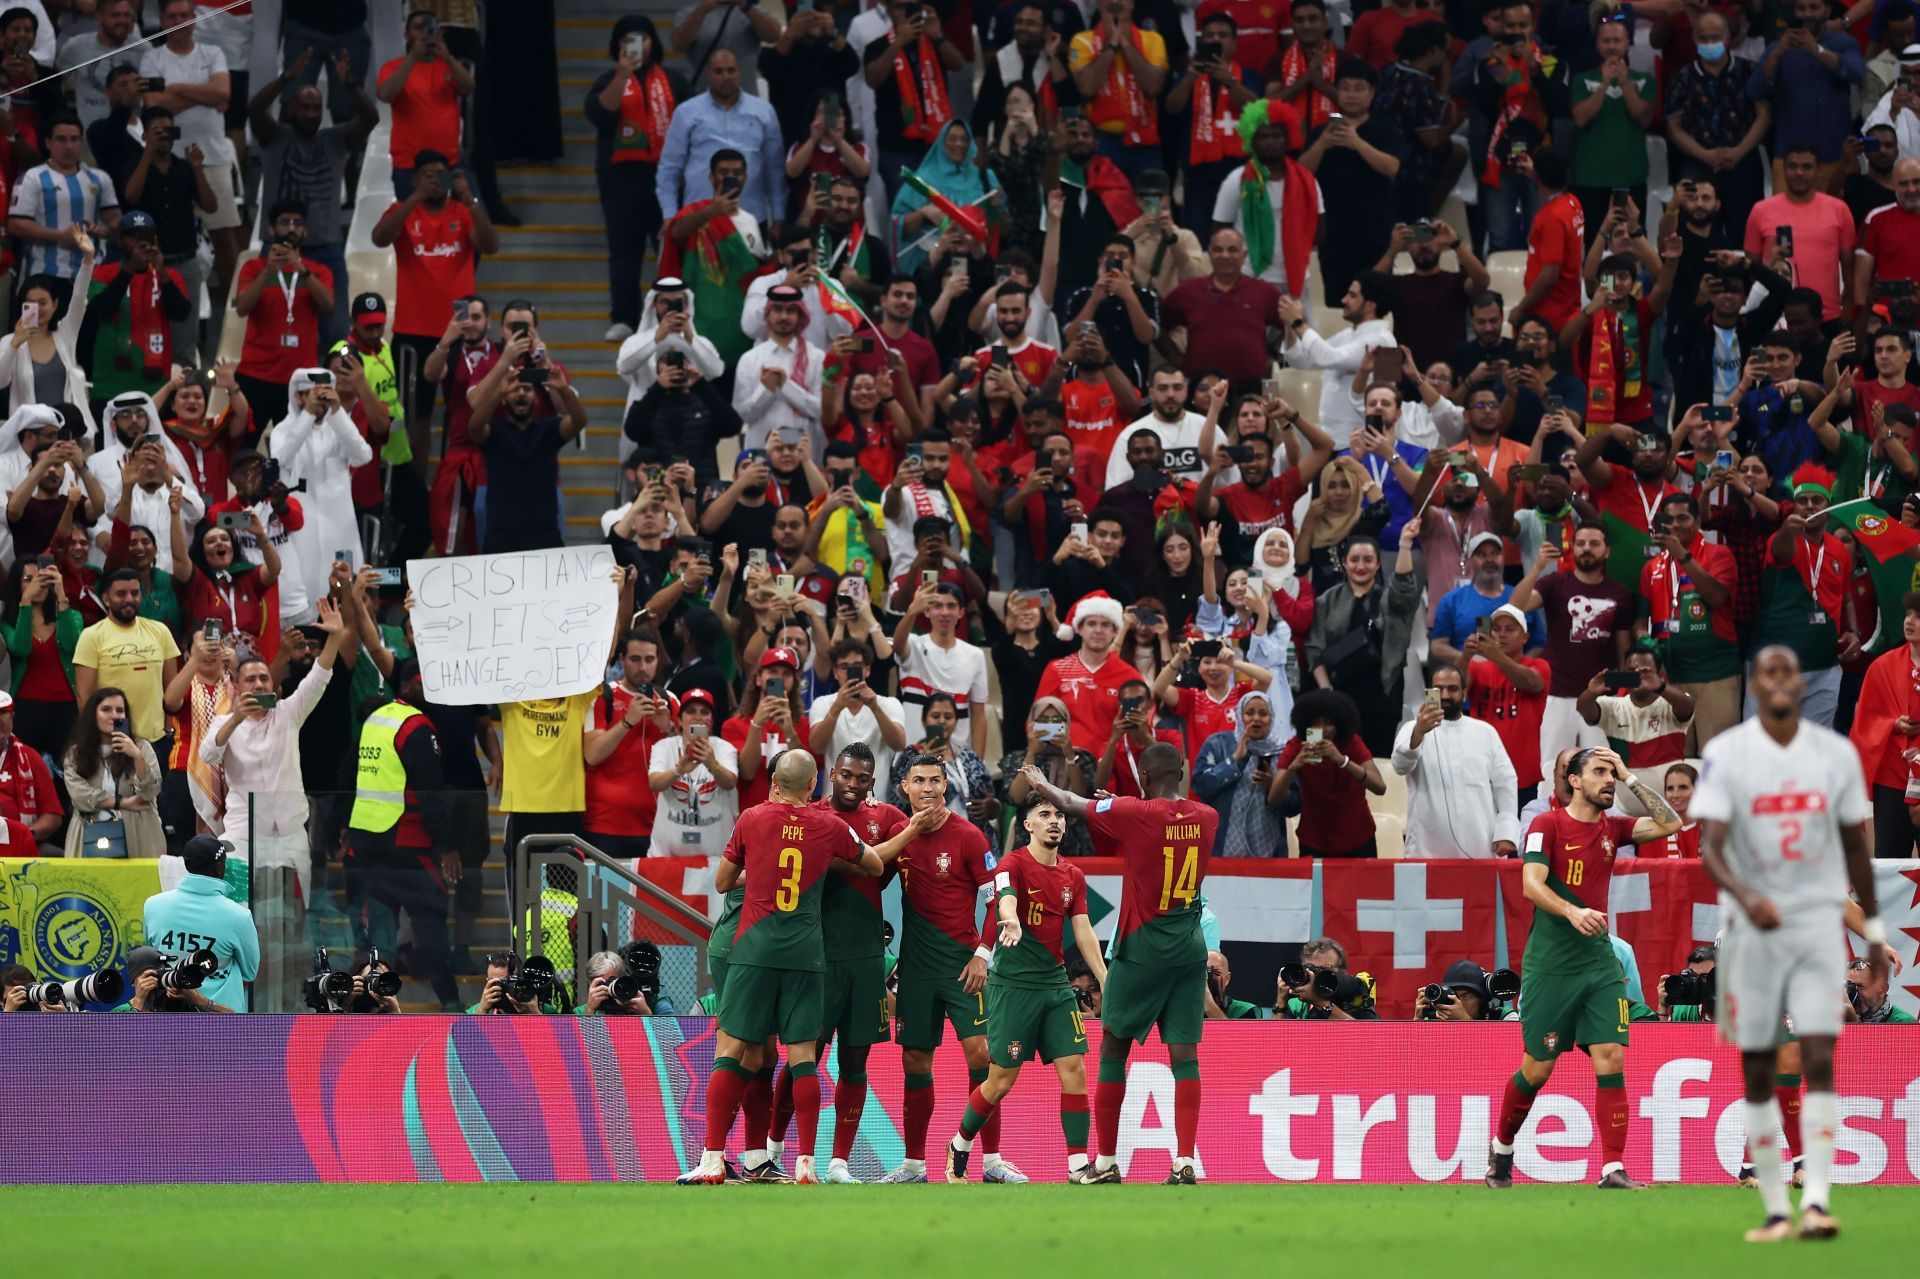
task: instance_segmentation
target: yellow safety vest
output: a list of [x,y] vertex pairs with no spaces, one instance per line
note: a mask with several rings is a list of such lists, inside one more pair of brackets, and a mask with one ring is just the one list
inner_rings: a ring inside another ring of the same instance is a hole
[[350,817],[350,828],[376,833],[391,832],[406,811],[407,771],[395,745],[399,731],[409,719],[422,715],[422,711],[396,700],[377,710],[365,720],[358,746],[356,794]]

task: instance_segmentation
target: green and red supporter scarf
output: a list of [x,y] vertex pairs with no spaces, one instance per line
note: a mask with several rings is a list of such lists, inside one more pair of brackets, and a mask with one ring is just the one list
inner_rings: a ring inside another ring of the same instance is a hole
[[947,91],[945,70],[931,40],[923,35],[916,42],[917,59],[909,59],[905,45],[896,45],[893,57],[893,74],[899,95],[904,138],[932,143],[955,117]]
[[676,106],[666,72],[656,64],[640,75],[629,77],[623,89],[619,107],[617,129],[611,157],[612,163],[657,163],[668,128]]
[[752,280],[769,269],[757,258],[728,215],[710,219],[683,244],[675,235],[675,228],[710,205],[711,199],[688,204],[669,224],[661,242],[659,275],[683,278],[694,297],[697,329],[716,346],[723,360],[734,361],[753,344],[742,329],[742,317],[746,292]]

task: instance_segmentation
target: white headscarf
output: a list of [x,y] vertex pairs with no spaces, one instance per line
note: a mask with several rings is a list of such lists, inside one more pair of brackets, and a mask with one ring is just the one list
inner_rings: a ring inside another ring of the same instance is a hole
[[[1298,596],[1298,580],[1294,562],[1295,548],[1293,538],[1286,530],[1276,526],[1261,532],[1254,545],[1249,573],[1256,576],[1273,592],[1283,592],[1290,596]],[[1276,542],[1283,544],[1283,567],[1277,568],[1267,563],[1265,553],[1268,546]]]

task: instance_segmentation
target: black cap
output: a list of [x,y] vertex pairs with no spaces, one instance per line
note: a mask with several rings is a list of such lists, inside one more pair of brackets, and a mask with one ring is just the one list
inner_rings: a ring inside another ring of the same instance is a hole
[[218,876],[224,872],[223,862],[231,849],[231,845],[213,835],[197,835],[186,843],[181,854],[186,869],[189,873]]
[[385,300],[380,294],[373,292],[365,292],[358,295],[353,299],[350,310],[354,321],[377,318],[377,322],[384,323],[388,308]]
[[165,957],[159,949],[151,946],[141,946],[134,949],[129,953],[126,966],[129,982],[145,972],[165,967]]
[[1451,989],[1472,991],[1480,996],[1483,1001],[1489,1000],[1490,996],[1485,973],[1477,964],[1469,960],[1459,960],[1450,965],[1445,971],[1441,984]]

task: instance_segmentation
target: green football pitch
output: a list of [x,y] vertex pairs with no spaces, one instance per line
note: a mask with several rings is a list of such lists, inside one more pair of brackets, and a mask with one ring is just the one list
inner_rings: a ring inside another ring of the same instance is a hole
[[1910,1272],[1920,1190],[1841,1188],[1834,1204],[1845,1228],[1836,1242],[1749,1246],[1739,1236],[1758,1220],[1758,1195],[1735,1188],[1658,1188],[1636,1193],[1601,1193],[1589,1187],[1521,1187],[1499,1194],[1480,1187],[1213,1186],[837,1187],[495,1184],[411,1185],[30,1187],[0,1188],[0,1214],[8,1223],[8,1273],[307,1276],[406,1275],[413,1279],[574,1274],[775,1274],[785,1267],[929,1279],[1070,1271],[1090,1275],[1165,1275],[1177,1279],[1288,1273],[1463,1275],[1742,1275]]

